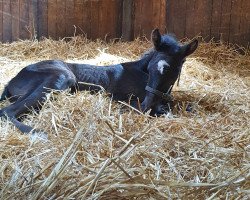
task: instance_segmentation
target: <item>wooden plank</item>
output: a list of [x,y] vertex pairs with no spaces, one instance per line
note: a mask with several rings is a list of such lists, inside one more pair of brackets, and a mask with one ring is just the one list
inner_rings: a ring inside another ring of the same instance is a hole
[[169,33],[173,33],[174,31],[174,22],[173,22],[175,17],[174,12],[175,8],[174,10],[174,7],[176,3],[176,1],[167,0],[166,3],[166,22],[167,32]]
[[127,0],[123,1],[123,5],[122,28],[122,37],[125,41],[129,41],[133,39],[134,25],[134,0]]
[[[105,22],[105,19],[107,19],[108,12],[107,11],[107,7],[110,6],[110,8],[111,8],[109,12],[113,14],[114,14],[113,6],[112,4],[112,0],[109,0],[109,4],[108,5],[102,2],[104,1],[100,0],[99,0],[98,5],[98,15],[99,13],[98,18],[98,31],[97,38],[101,38],[104,39],[106,34],[109,34],[107,29],[109,26],[106,20]],[[108,23],[112,24],[113,22],[111,21]]]
[[57,30],[56,25],[57,27],[56,23],[57,24],[56,20],[57,8],[56,9],[57,5],[57,2],[54,0],[48,0],[48,36],[54,39],[57,39]]
[[11,5],[10,0],[3,2],[3,42],[11,42],[12,40],[12,24],[11,9]]
[[[250,6],[250,2],[248,0],[248,3],[243,0],[233,0],[232,3],[231,20],[229,38],[229,42],[232,43],[241,44],[243,40],[242,40],[245,36],[245,39],[247,39],[247,33],[246,35],[247,30],[245,27],[245,26],[249,28],[250,24],[249,22],[247,25],[245,18],[242,16],[246,16],[246,14],[250,12],[246,10],[244,10],[248,7],[249,10]],[[247,41],[249,41],[249,40],[245,40]],[[243,14],[244,12],[245,14]],[[248,34],[250,34],[249,32]]]
[[76,27],[76,32],[77,36],[79,34],[83,34],[82,30],[83,26],[83,20],[82,22],[83,16],[83,3],[85,3],[81,0],[75,0],[74,9],[75,16],[74,23]]
[[29,3],[29,27],[30,39],[34,39],[37,38],[38,22],[38,13],[37,15],[38,1],[40,0],[30,0]]
[[185,32],[185,36],[189,38],[193,38],[196,35],[200,33],[197,33],[197,28],[198,24],[197,22],[198,16],[196,16],[196,10],[195,3],[196,5],[196,0],[189,0],[186,5],[186,16],[185,20],[186,20]]
[[142,21],[141,16],[142,10],[143,4],[142,6],[143,2],[140,0],[134,0],[134,34],[133,32],[134,38],[135,38],[141,35],[142,33],[142,26],[141,19]]
[[167,22],[166,19],[166,2],[165,0],[161,0],[160,6],[159,11],[160,9],[159,22],[158,26],[162,32],[166,33],[167,28],[166,23]]
[[135,17],[134,22],[134,34],[136,37],[140,35],[140,36],[144,35],[149,39],[150,39],[152,30],[155,28],[160,28],[161,32],[165,32],[166,30],[166,1],[164,0],[152,1],[154,0],[135,0],[135,9],[134,13]]
[[250,1],[248,0],[242,0],[241,6],[240,21],[240,36],[241,37],[237,38],[237,44],[242,45],[246,47],[250,47],[250,11],[249,13],[250,7]]
[[122,23],[123,13],[122,15],[123,7],[123,0],[117,0],[116,5],[115,3],[115,8],[116,12],[114,16],[112,16],[115,20],[115,26],[116,24],[115,33],[117,33],[113,36],[116,38],[121,38],[122,36]]
[[[145,35],[148,37],[150,37],[151,31],[154,26],[153,23],[152,17],[151,17],[153,14],[153,1],[151,0],[135,0],[135,12],[134,33],[135,37]],[[145,18],[145,14],[146,12],[146,16]]]
[[240,40],[241,36],[240,26],[241,22],[241,14],[242,4],[242,0],[234,0],[233,2],[232,0],[231,13],[230,27],[229,36],[229,42],[232,43],[237,43],[238,40]]
[[57,10],[56,19],[57,38],[64,38],[66,33],[66,26],[65,19],[66,9],[65,0],[57,0],[57,8],[56,6]]
[[99,0],[99,21],[98,19],[99,25],[98,38],[109,40],[118,36],[119,34],[119,29],[121,25],[121,14],[119,11],[120,6],[121,2],[120,0],[109,0],[109,3],[107,4],[106,0]]
[[[142,9],[140,14],[141,26],[140,35],[144,35],[148,38],[150,38],[151,34],[151,32],[154,27],[153,14],[154,16],[153,9],[154,1],[150,0],[141,0]],[[145,17],[145,13],[148,13],[149,15],[149,17]]]
[[93,39],[97,39],[99,36],[99,1],[91,1],[91,26],[90,24],[91,28],[91,38]]
[[156,1],[152,1],[153,5],[152,6],[152,11],[153,15],[152,16],[152,26],[148,28],[150,29],[148,30],[147,30],[149,38],[150,38],[151,33],[153,28],[159,28],[163,34],[163,32],[166,32],[166,9],[165,11],[166,5],[166,1],[164,0],[160,0]]
[[11,10],[12,26],[12,41],[14,41],[18,39],[19,37],[19,0],[11,0]]
[[37,29],[38,38],[47,37],[48,37],[48,0],[39,0],[38,3],[38,31]]
[[179,39],[181,39],[185,37],[186,31],[186,11],[187,1],[185,0],[177,0],[173,1],[169,1],[168,6],[169,6],[167,16],[168,32],[172,33]]
[[200,30],[201,34],[206,41],[212,40],[211,39],[211,29],[212,17],[212,13],[213,1],[209,0],[204,0],[202,1],[198,1],[198,17],[201,18],[200,23]]
[[84,1],[82,7],[83,12],[82,13],[82,34],[85,34],[88,38],[92,38],[92,37],[91,33],[92,34],[91,30],[92,26],[92,20],[91,16],[92,10],[91,5],[91,1]]
[[222,0],[221,13],[221,21],[220,36],[220,40],[227,43],[228,41],[229,43],[229,36],[231,20],[231,16],[232,2],[231,0]]
[[215,0],[217,1],[213,1],[212,7],[212,11],[211,28],[211,38],[215,39],[213,40],[215,41],[219,41],[220,37],[221,23],[221,18],[222,2],[224,0]]
[[209,40],[210,40],[211,27],[212,11],[212,1],[210,0],[202,0],[204,1],[197,0],[199,1],[193,0],[189,0],[191,1],[187,1],[186,23],[186,35],[188,38],[192,38],[197,36],[198,35],[202,35],[204,39]]
[[0,42],[3,41],[3,36],[2,38],[3,34],[3,1],[0,1]]
[[65,27],[66,25],[65,30],[65,35],[66,37],[70,37],[74,35],[74,0],[66,0],[66,8]]
[[[105,10],[107,14],[103,15],[106,16],[102,19],[104,20],[107,26],[105,27],[103,27],[104,32],[103,36],[105,36],[107,33],[107,39],[109,40],[115,38],[119,38],[121,37],[122,25],[122,2],[123,4],[122,0],[112,0],[110,6],[112,7],[104,6]],[[105,0],[102,0],[102,5],[106,5]],[[112,12],[108,12],[111,7],[112,10]],[[112,23],[107,23],[110,22]]]
[[30,34],[29,33],[28,29],[29,23],[29,0],[23,0],[21,1],[20,2],[19,16],[20,18],[19,29],[19,33],[20,39],[28,39]]

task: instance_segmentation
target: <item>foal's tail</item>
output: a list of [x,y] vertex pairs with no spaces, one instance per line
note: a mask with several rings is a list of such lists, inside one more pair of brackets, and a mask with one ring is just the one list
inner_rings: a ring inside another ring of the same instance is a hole
[[5,87],[0,98],[0,101],[6,100],[6,97],[9,97],[9,93],[7,87]]

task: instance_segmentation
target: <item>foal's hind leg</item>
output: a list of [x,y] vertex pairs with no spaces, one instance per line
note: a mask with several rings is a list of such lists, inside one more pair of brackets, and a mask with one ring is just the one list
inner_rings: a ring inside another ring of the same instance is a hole
[[4,115],[3,114],[7,115],[13,124],[23,133],[29,133],[33,128],[29,126],[24,124],[17,120],[17,119],[21,114],[26,113],[29,109],[30,108],[39,106],[39,102],[41,105],[45,99],[47,91],[48,90],[44,88],[43,85],[40,85],[36,88],[35,88],[23,96],[18,99],[17,101],[12,104],[1,110],[0,115]]
[[[18,99],[12,104],[7,107],[0,110],[0,116],[4,114],[8,116],[14,125],[23,133],[27,133],[31,132],[33,128],[18,121],[17,118],[24,113],[26,113],[29,109],[33,107],[34,108],[40,107],[44,102],[46,97],[46,93],[50,92],[48,88],[59,90],[64,90],[71,87],[76,84],[74,79],[67,78],[64,76],[50,76],[52,77],[47,77],[43,83],[38,85],[37,87],[32,88],[23,96]],[[35,132],[38,130],[34,130],[33,132]]]

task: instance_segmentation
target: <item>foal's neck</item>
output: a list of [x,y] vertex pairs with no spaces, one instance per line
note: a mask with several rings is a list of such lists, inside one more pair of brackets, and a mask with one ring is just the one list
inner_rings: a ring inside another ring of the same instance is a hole
[[132,62],[131,63],[132,66],[137,68],[139,70],[144,72],[148,74],[147,68],[149,63],[151,60],[153,56],[155,51],[153,50],[155,49],[150,49],[150,50],[144,53],[139,60]]

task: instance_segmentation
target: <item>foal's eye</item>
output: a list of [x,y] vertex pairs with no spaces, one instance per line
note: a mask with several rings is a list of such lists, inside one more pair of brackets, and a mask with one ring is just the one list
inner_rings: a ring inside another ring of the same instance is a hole
[[157,67],[158,71],[162,74],[164,74],[164,72],[171,66],[164,60],[160,60],[157,65]]

